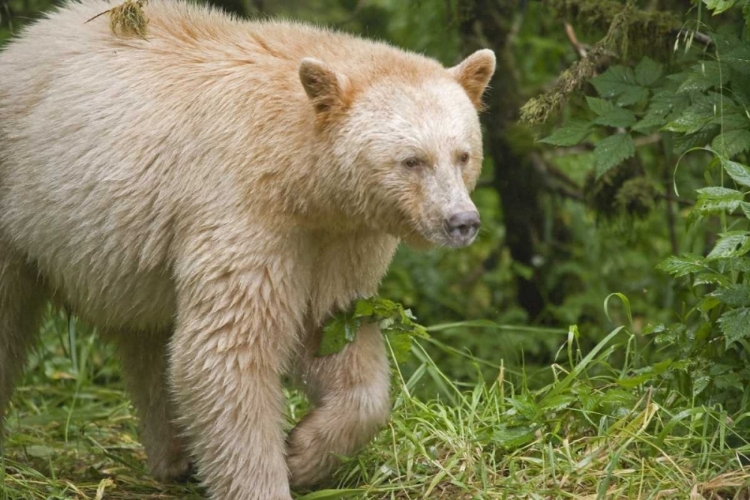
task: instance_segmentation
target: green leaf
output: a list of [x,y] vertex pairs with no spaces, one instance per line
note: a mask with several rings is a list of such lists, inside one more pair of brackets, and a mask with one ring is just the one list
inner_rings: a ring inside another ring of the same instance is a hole
[[630,106],[643,101],[648,98],[649,94],[649,90],[645,88],[641,87],[635,87],[623,93],[616,99],[618,105],[623,106]]
[[719,132],[720,128],[716,126],[709,125],[692,134],[678,134],[673,139],[673,149],[676,154],[681,154],[695,147],[705,147],[709,146],[712,140]]
[[750,242],[749,233],[745,231],[732,231],[721,234],[720,239],[705,259],[712,260],[741,256],[745,254],[750,248]]
[[725,337],[726,347],[736,342],[750,337],[750,308],[741,308],[725,312],[719,319],[721,330]]
[[643,119],[634,126],[633,129],[640,132],[649,132],[655,129],[660,128],[675,118],[687,108],[690,103],[689,95],[683,94],[677,94],[673,92],[659,91],[651,98],[647,112]]
[[744,193],[736,190],[720,187],[709,187],[697,190],[699,195],[695,206],[691,212],[691,217],[722,213],[725,212],[732,213],[737,209],[744,198]]
[[613,103],[609,101],[604,99],[587,96],[586,100],[589,107],[593,112],[599,116],[605,115],[611,112],[617,108]]
[[731,307],[745,307],[750,306],[750,285],[738,284],[733,284],[714,291],[710,295],[719,299],[723,303]]
[[728,160],[722,157],[721,162],[722,166],[729,176],[738,184],[750,187],[750,168],[740,163]]
[[610,102],[602,99],[591,97],[586,97],[589,106],[598,116],[593,123],[600,125],[614,127],[628,127],[632,125],[636,122],[635,114],[631,111],[617,106]]
[[359,320],[352,317],[352,314],[340,314],[335,316],[324,325],[320,346],[315,356],[326,356],[340,352],[347,344],[355,339],[356,331],[359,326]]
[[731,8],[736,4],[736,0],[703,0],[705,4],[709,10],[714,10],[713,15],[717,15]]
[[695,273],[707,270],[703,257],[691,254],[684,254],[679,256],[670,256],[656,266],[659,269],[673,275],[675,277],[681,277],[691,273]]
[[615,65],[610,67],[607,71],[600,75],[591,79],[590,81],[596,89],[600,96],[606,99],[611,99],[620,95],[638,86],[632,70],[629,68],[619,65]]
[[693,286],[702,285],[707,285],[728,286],[730,283],[728,278],[724,275],[719,273],[713,272],[704,272],[696,276],[693,282]]
[[696,132],[711,122],[714,117],[713,108],[708,108],[704,105],[692,105],[685,110],[681,115],[664,126],[664,130],[686,134],[691,134]]
[[[741,74],[746,76],[750,75],[750,44],[744,43],[724,56],[724,60],[730,67],[733,70]],[[750,1],[746,5],[750,6]]]
[[504,447],[505,448],[516,448],[526,444],[534,440],[538,428],[529,426],[518,426],[520,427],[501,428],[496,430],[493,437],[495,443]]
[[744,151],[750,150],[750,130],[741,129],[739,130],[732,130],[721,134],[715,137],[712,143],[712,149],[724,157],[730,158]]
[[544,398],[540,403],[541,409],[549,411],[558,411],[567,408],[571,404],[576,401],[577,398],[572,395],[561,394],[557,395],[552,395]]
[[597,179],[612,168],[618,165],[627,158],[632,157],[635,153],[635,144],[630,135],[626,133],[620,133],[608,137],[600,141],[597,144],[594,150],[594,155],[596,167],[596,173]]
[[401,304],[385,299],[376,297],[365,299],[360,299],[354,302],[348,311],[336,315],[325,324],[320,346],[315,356],[324,356],[340,352],[347,344],[354,341],[361,326],[366,323],[379,323],[380,331],[388,337],[397,362],[402,362],[406,361],[411,350],[411,345],[413,337],[424,338],[430,337],[423,326],[416,323],[416,318],[409,310],[405,310]]
[[723,131],[726,132],[741,129],[750,129],[750,120],[744,112],[738,109],[740,107],[735,107],[735,109],[725,110],[723,114],[719,114],[712,119],[710,123],[713,124],[720,125]]
[[588,122],[577,120],[571,120],[561,127],[557,129],[549,136],[539,141],[557,146],[568,147],[576,145],[585,140],[591,132],[591,128]]
[[662,66],[648,57],[644,57],[635,68],[635,78],[636,82],[645,87],[647,87],[657,82],[662,75]]
[[396,362],[400,364],[404,363],[409,360],[413,338],[410,334],[402,331],[394,330],[386,330],[386,337],[387,337]]
[[686,80],[681,84],[677,90],[678,93],[686,93],[696,91],[705,91],[711,88],[724,86],[729,82],[730,72],[727,64],[719,61],[703,61],[693,66]]

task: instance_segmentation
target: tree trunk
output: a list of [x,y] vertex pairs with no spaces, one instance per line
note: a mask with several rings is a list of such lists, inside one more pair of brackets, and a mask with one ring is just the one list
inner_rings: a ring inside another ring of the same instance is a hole
[[[517,121],[520,108],[524,101],[519,91],[515,65],[509,46],[513,20],[518,12],[519,0],[476,0],[461,2],[461,33],[464,53],[468,54],[480,48],[492,48],[497,56],[497,69],[485,98],[487,109],[482,117],[485,133],[486,148],[494,161],[493,187],[499,192],[506,231],[506,241],[514,260],[532,268],[535,244],[539,241],[544,215],[539,203],[542,182],[528,158],[513,148],[508,135],[509,126]],[[531,279],[516,276],[518,301],[533,320],[542,311],[544,303],[535,272]]]

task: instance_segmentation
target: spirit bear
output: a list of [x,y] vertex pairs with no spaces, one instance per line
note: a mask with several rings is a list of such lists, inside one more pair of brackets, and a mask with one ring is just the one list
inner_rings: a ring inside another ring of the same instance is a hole
[[[106,15],[87,21],[115,5],[99,0],[70,3],[27,28],[0,53],[0,408],[5,408],[37,334],[39,318],[47,302],[67,307],[115,344],[138,415],[152,473],[165,481],[186,475],[192,462],[212,498],[224,500],[289,500],[291,487],[314,485],[334,469],[337,455],[351,454],[372,437],[389,416],[389,374],[384,343],[376,325],[364,325],[354,341],[338,354],[316,358],[323,323],[335,312],[347,309],[356,298],[374,295],[400,240],[422,246],[462,247],[474,241],[480,221],[470,195],[481,169],[482,145],[477,109],[496,65],[493,51],[481,49],[450,70],[431,59],[376,42],[291,22],[243,22],[210,8],[175,0],[162,0],[143,6],[149,25],[146,38],[113,35]],[[288,373],[298,379],[315,407],[285,439],[281,377]]]

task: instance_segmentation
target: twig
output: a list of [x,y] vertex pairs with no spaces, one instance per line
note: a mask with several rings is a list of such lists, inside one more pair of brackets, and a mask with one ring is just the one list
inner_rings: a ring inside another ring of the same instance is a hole
[[566,34],[571,44],[581,59],[587,57],[588,51],[588,47],[580,43],[571,24],[565,21],[564,25]]
[[711,36],[697,31],[683,28],[681,29],[672,31],[672,34],[678,37],[682,36],[687,39],[689,37],[707,46],[713,45],[714,41]]

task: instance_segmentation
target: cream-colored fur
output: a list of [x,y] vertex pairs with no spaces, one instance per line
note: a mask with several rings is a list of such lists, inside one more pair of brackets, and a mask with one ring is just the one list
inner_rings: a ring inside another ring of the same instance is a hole
[[[366,325],[340,354],[315,358],[323,321],[358,298],[374,294],[401,238],[418,245],[464,246],[474,238],[476,224],[452,230],[446,223],[454,212],[476,213],[468,194],[476,182],[482,159],[481,135],[475,109],[494,70],[494,54],[481,50],[450,71],[429,59],[382,44],[293,23],[242,23],[214,10],[171,0],[148,3],[148,39],[114,37],[105,16],[85,22],[112,5],[95,0],[70,4],[28,28],[0,54],[0,410],[6,406],[47,299],[66,305],[116,343],[141,424],[153,474],[166,480],[187,474],[190,457],[213,499],[290,500],[289,484],[305,487],[324,478],[336,464],[336,455],[352,453],[375,433],[389,413],[388,367],[382,338],[375,325]],[[292,372],[316,406],[284,442],[281,375]]]

